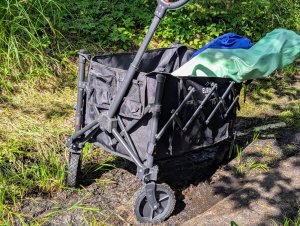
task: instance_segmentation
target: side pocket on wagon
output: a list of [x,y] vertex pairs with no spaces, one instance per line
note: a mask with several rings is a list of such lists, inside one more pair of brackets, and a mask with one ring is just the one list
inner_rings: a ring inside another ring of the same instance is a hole
[[133,80],[127,96],[125,97],[124,98],[123,102],[121,105],[119,114],[125,117],[139,119],[143,116],[145,104],[145,97],[146,83],[146,79],[143,75],[141,77],[135,80]]
[[91,69],[90,73],[91,79],[91,85],[92,83],[89,99],[90,104],[94,104],[97,108],[108,109],[113,97],[116,87],[116,81],[115,74],[113,71],[109,70],[105,70],[105,72],[103,73],[99,73],[98,71]]

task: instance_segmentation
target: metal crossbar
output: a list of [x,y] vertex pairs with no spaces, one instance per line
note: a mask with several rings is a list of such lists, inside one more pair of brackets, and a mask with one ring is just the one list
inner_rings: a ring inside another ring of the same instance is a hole
[[[231,92],[235,97],[235,90],[234,88],[235,82],[230,82],[230,84],[222,96],[220,98],[217,92],[217,85],[215,84],[211,90],[205,97],[201,103],[197,108],[191,117],[185,125],[182,130],[185,132],[187,131],[194,121],[194,120],[200,116],[201,120],[201,121],[205,122],[206,125],[209,124],[213,117],[217,111],[218,110],[222,110],[220,111],[225,112],[225,115],[221,114],[223,118],[227,118],[228,115],[237,103],[239,99],[239,95],[237,95],[231,104],[227,109],[227,107],[225,103],[225,100],[230,93]],[[219,101],[208,117],[206,120],[203,112],[203,109],[205,105],[210,99],[213,94]]]
[[188,130],[189,127],[192,123],[199,115],[200,113],[200,117],[201,115],[204,121],[204,114],[202,110],[204,106],[211,96],[215,91],[217,88],[217,84],[215,84],[210,92],[206,95],[204,99],[194,113],[190,119],[186,124],[183,129],[184,132]]
[[179,106],[174,112],[171,116],[170,118],[164,126],[156,136],[155,136],[158,141],[166,131],[170,125],[171,125],[173,121],[183,108],[192,95],[195,91],[195,88],[191,88],[189,92],[185,98]]
[[[211,120],[216,113],[221,107],[223,112],[224,111],[226,110],[225,101],[226,97],[229,95],[230,91],[233,91],[234,90],[234,86],[235,82],[230,82],[230,84],[220,99],[220,97],[218,97],[219,101],[218,103],[213,110],[205,122],[206,125],[210,123]],[[229,113],[227,109],[227,114],[225,113],[226,117]],[[234,106],[230,107],[233,108],[233,107]],[[224,117],[226,118],[225,115]]]

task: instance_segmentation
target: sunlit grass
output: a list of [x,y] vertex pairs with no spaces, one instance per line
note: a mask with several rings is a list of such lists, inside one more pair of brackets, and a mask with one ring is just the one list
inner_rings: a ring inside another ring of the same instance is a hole
[[[101,212],[101,208],[96,208],[76,203],[64,209],[58,209],[39,219],[34,219],[30,216],[23,215],[19,208],[23,199],[41,194],[45,195],[49,194],[49,197],[63,189],[71,189],[75,191],[79,189],[66,188],[64,184],[68,154],[65,144],[67,135],[72,134],[74,125],[74,106],[76,102],[76,92],[74,76],[63,78],[63,79],[52,77],[45,80],[37,79],[33,79],[20,83],[15,86],[15,93],[6,92],[0,98],[0,215],[0,225],[14,225],[17,221],[22,225],[28,225],[26,219],[30,219],[30,225],[41,225],[57,215],[65,211],[68,212],[76,209],[96,213]],[[103,151],[96,148],[88,143],[83,150],[83,159],[84,170],[83,177],[88,176],[96,172],[109,171],[114,169],[113,161],[115,157],[108,155],[103,155]],[[109,180],[100,180],[95,183],[102,184],[109,183]],[[65,83],[65,79],[70,81]]]
[[12,224],[15,217],[22,221],[22,216],[18,211],[19,203],[25,195],[37,194],[41,192],[48,192],[49,194],[62,188],[64,181],[66,159],[65,139],[66,135],[72,133],[73,121],[73,108],[75,101],[75,90],[67,87],[61,89],[57,88],[40,90],[38,81],[21,83],[18,88],[19,91],[14,94],[6,94],[1,97],[0,108],[0,211],[0,224]]
[[[241,96],[240,100],[241,110],[238,114],[238,116],[247,118],[251,117],[256,118],[278,118],[276,119],[287,123],[289,125],[300,127],[300,99],[298,98],[300,94],[300,69],[294,64],[285,68],[285,69],[272,74],[268,79],[260,80],[253,81],[252,83],[242,90]],[[246,102],[243,101],[243,96],[246,95]]]
[[29,1],[21,0],[3,0],[0,4],[0,60],[1,64],[0,71],[0,88],[8,90],[12,89],[15,81],[20,81],[20,79],[28,78],[36,76],[52,75],[54,71],[59,71],[62,66],[62,61],[57,59],[63,59],[59,44],[59,39],[62,39],[62,35],[56,30],[54,24],[58,22],[61,18],[63,6],[58,4],[55,0],[33,0]]

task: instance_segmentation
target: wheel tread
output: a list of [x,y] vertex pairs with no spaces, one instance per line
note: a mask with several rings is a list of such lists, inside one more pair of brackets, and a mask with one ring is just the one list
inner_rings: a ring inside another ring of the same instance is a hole
[[172,213],[175,207],[176,201],[175,197],[174,192],[167,184],[157,184],[156,187],[157,190],[164,191],[168,193],[170,202],[168,210],[164,213],[162,217],[157,219],[152,219],[154,220],[150,221],[148,219],[141,217],[138,211],[139,211],[139,206],[137,206],[139,202],[139,200],[144,198],[146,196],[144,188],[140,189],[135,195],[136,200],[134,206],[134,212],[137,220],[141,223],[160,223],[170,216]]
[[77,185],[81,162],[81,156],[80,154],[70,153],[69,158],[68,170],[67,175],[66,182],[67,186],[71,187],[75,187]]

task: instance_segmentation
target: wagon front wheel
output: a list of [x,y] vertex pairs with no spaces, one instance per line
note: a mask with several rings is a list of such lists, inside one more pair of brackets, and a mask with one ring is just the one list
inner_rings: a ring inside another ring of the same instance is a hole
[[66,185],[70,187],[74,187],[77,185],[80,171],[81,165],[81,154],[79,153],[70,152],[69,154],[69,158],[68,169],[66,180]]
[[174,193],[170,187],[168,185],[164,184],[158,184],[157,183],[155,193],[157,203],[158,202],[159,206],[156,210],[152,209],[148,201],[147,200],[146,193],[145,189],[141,190],[137,195],[134,207],[134,210],[137,220],[142,223],[158,223],[163,221],[170,216],[174,209],[176,201]]

